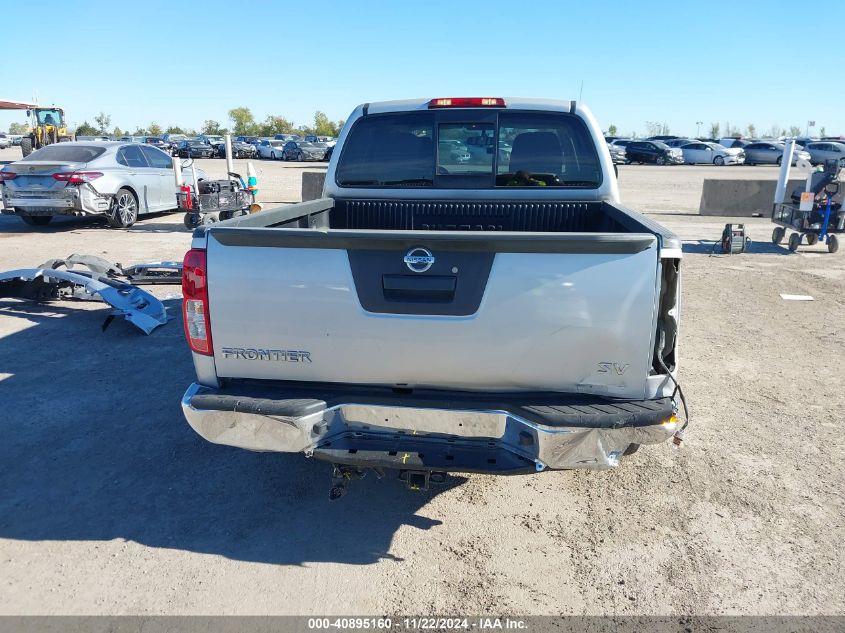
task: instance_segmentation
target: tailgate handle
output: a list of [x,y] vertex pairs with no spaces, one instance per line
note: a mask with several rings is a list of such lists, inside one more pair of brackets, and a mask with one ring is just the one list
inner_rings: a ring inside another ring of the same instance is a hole
[[454,300],[457,278],[453,276],[436,276],[384,275],[382,284],[385,299],[395,301],[424,302],[450,302]]

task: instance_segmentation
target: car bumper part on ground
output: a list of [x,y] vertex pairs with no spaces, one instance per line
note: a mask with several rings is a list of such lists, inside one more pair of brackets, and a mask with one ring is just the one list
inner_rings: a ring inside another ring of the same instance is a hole
[[419,470],[506,473],[579,468],[614,468],[630,445],[663,443],[678,429],[674,403],[669,398],[641,401],[620,401],[577,395],[536,395],[531,398],[505,395],[486,400],[480,395],[467,393],[423,392],[418,395],[402,395],[385,388],[335,390],[321,386],[267,386],[259,381],[247,381],[219,390],[192,383],[182,398],[183,413],[193,429],[208,441],[256,451],[299,452],[338,464]]
[[[162,302],[145,290],[98,273],[69,270],[40,269],[21,269],[0,273],[0,297],[26,298],[41,301],[47,301],[65,296],[60,293],[63,283],[74,297],[88,299],[99,297],[114,308],[112,316],[122,316],[148,335],[156,328],[167,323],[168,319],[166,309]],[[104,331],[108,324],[108,320],[103,326]]]

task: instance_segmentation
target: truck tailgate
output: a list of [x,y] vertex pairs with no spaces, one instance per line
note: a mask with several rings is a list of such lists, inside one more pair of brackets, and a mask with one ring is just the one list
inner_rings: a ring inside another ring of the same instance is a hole
[[227,377],[497,391],[543,390],[591,393],[630,398],[644,397],[654,341],[658,255],[658,238],[651,234],[617,234],[394,231],[361,231],[220,227],[207,232],[210,321],[217,375]]

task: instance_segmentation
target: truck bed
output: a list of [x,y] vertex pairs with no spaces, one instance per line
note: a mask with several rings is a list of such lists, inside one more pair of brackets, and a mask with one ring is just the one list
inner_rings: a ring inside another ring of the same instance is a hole
[[[621,234],[646,233],[658,236],[662,248],[682,248],[676,236],[657,223],[632,210],[603,201],[506,201],[414,200],[392,199],[321,199],[291,205],[218,223],[214,227],[297,228],[410,231],[481,231]],[[195,237],[204,237],[207,226],[195,230]]]

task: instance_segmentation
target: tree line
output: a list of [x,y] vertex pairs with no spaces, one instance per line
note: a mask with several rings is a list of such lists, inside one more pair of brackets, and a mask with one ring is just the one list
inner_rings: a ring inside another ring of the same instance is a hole
[[[344,119],[333,122],[321,111],[315,112],[312,126],[297,125],[285,117],[278,115],[269,115],[262,121],[256,121],[249,107],[238,107],[227,111],[232,126],[225,127],[215,120],[206,120],[199,130],[172,125],[164,126],[152,121],[147,128],[137,126],[133,132],[129,129],[123,130],[118,126],[111,128],[111,116],[102,112],[93,119],[93,125],[86,120],[76,128],[76,134],[82,136],[110,135],[117,137],[126,135],[143,136],[159,136],[163,134],[183,134],[191,136],[198,134],[220,135],[230,132],[234,135],[257,136],[273,136],[277,134],[291,134],[327,136],[337,137],[344,124]],[[760,132],[755,124],[750,123],[742,129],[726,121],[723,128],[719,122],[712,122],[709,127],[709,138],[715,138],[739,136],[757,137]],[[795,124],[787,128],[774,124],[761,135],[772,138],[801,136],[804,130]],[[670,134],[670,126],[664,122],[645,121],[645,137]],[[26,134],[27,124],[14,122],[9,125],[9,134]],[[606,134],[615,136],[620,133],[614,123],[607,128]],[[825,127],[821,126],[818,131],[819,136],[827,136]],[[633,138],[640,137],[634,130],[629,136]]]
[[[86,136],[109,135],[116,137],[127,135],[140,136],[160,136],[164,134],[182,134],[193,136],[198,134],[221,135],[228,133],[247,136],[273,136],[277,134],[291,134],[327,136],[337,137],[345,122],[345,120],[331,121],[325,113],[319,110],[315,112],[312,125],[297,125],[286,117],[278,115],[269,115],[262,121],[256,121],[249,107],[237,107],[228,111],[231,126],[225,126],[214,120],[206,120],[199,130],[173,125],[163,126],[154,121],[146,128],[138,126],[133,131],[129,129],[123,130],[119,126],[111,127],[111,116],[101,111],[93,120],[93,125],[86,120],[75,128],[76,136]],[[12,124],[9,132],[13,134],[24,133],[26,126],[21,124],[23,130],[19,132],[12,131],[11,127],[19,124]]]
[[[720,122],[712,122],[709,128],[709,138],[716,138],[745,136],[753,138],[757,137],[760,132],[755,124],[749,123],[743,130],[727,121],[722,129]],[[784,128],[774,123],[768,130],[763,132],[763,136],[770,138],[802,136],[804,130],[799,126],[793,125],[788,128]],[[662,122],[645,121],[645,137],[648,137],[671,134],[669,124]],[[618,136],[618,127],[612,123],[607,129],[606,134],[612,136]],[[827,135],[825,126],[821,126],[818,131],[818,135],[823,137]],[[635,130],[629,135],[633,138],[637,138],[639,134]]]

